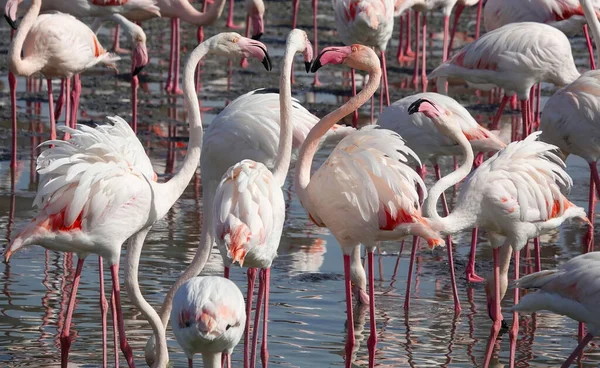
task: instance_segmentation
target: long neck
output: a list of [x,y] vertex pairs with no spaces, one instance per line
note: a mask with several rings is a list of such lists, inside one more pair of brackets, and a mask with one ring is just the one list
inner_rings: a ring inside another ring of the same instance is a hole
[[132,302],[145,316],[149,322],[153,330],[156,346],[156,354],[153,367],[165,367],[168,361],[168,354],[165,330],[160,318],[154,309],[144,298],[139,287],[138,276],[139,261],[144,241],[150,227],[146,227],[129,239],[127,250],[124,274],[125,280],[125,285],[128,295]]
[[39,14],[41,6],[41,0],[33,0],[30,7],[21,22],[11,45],[9,52],[9,70],[16,75],[25,76],[29,76],[40,70],[44,64],[44,60],[37,55],[33,54],[23,59],[21,57],[24,42],[36,19]]
[[592,36],[597,47],[597,51],[598,55],[597,56],[598,60],[600,60],[600,44],[600,23],[597,17],[596,12],[591,1],[589,0],[580,0],[584,13],[586,19],[588,24],[591,29]]
[[298,49],[295,42],[288,42],[284,56],[280,81],[280,90],[279,94],[280,106],[280,132],[278,152],[273,171],[273,174],[278,183],[283,186],[288,172],[291,159],[292,137],[293,129],[291,125],[292,113],[291,82],[291,76],[293,65],[293,59]]
[[221,353],[216,353],[212,354],[210,353],[206,353],[202,355],[203,363],[203,367],[206,368],[221,368]]
[[369,72],[369,79],[367,85],[355,96],[351,98],[348,102],[324,117],[311,129],[301,148],[298,161],[296,167],[295,188],[300,201],[305,208],[310,205],[306,190],[310,180],[311,165],[319,144],[321,138],[333,125],[343,118],[356,110],[368,100],[375,92],[379,86],[381,74],[381,70],[378,66]]
[[472,168],[474,158],[474,154],[471,146],[466,137],[462,134],[457,134],[456,141],[461,146],[463,153],[463,162],[458,169],[440,179],[430,190],[424,204],[424,215],[432,220],[436,222],[440,222],[444,225],[442,231],[449,232],[448,227],[453,226],[454,219],[458,218],[459,214],[453,211],[452,214],[445,218],[441,218],[437,211],[437,202],[442,193],[447,189],[457,184],[469,174]]
[[168,182],[156,186],[158,191],[156,209],[158,218],[162,218],[182,194],[189,183],[199,165],[203,135],[199,104],[194,85],[194,75],[198,62],[206,55],[210,48],[211,41],[207,40],[195,49],[190,55],[185,67],[183,77],[183,88],[185,104],[188,108],[189,132],[189,141],[186,156],[179,170]]
[[215,22],[221,15],[223,11],[225,0],[216,0],[213,4],[208,6],[208,10],[205,12],[201,12],[192,6],[189,1],[182,1],[178,2],[180,10],[176,16],[182,19],[183,21],[200,26],[201,25],[209,25]]

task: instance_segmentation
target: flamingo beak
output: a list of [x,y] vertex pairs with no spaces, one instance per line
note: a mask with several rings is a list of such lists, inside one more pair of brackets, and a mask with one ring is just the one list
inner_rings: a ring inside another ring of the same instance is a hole
[[5,11],[4,15],[5,19],[12,29],[16,30],[17,28],[16,22],[17,16],[17,12],[19,1],[20,0],[8,0],[5,6]]
[[311,72],[315,72],[323,66],[329,64],[342,64],[349,55],[351,54],[352,50],[350,46],[343,47],[329,47],[322,50],[322,51],[312,64]]
[[272,70],[272,65],[270,57],[267,51],[267,47],[263,44],[261,42],[244,37],[242,37],[238,40],[238,44],[241,49],[244,56],[248,58],[253,57],[259,59],[262,63],[267,71]]
[[304,51],[303,52],[304,61],[307,74],[308,72],[309,74],[312,64],[312,60],[314,55],[314,51],[312,45],[310,41],[306,40],[306,46]]
[[138,42],[135,47],[133,51],[132,58],[133,58],[132,63],[132,76],[138,75],[143,68],[147,65],[148,61],[148,55],[147,51],[146,46],[143,42]]

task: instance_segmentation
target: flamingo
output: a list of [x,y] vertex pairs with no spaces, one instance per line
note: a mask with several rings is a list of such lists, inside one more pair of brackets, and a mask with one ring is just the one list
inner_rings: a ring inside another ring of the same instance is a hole
[[[488,302],[488,312],[493,321],[486,362],[491,358],[492,347],[502,322],[500,302],[506,292],[508,268],[512,251],[515,251],[515,278],[519,278],[519,252],[526,245],[528,240],[555,229],[568,219],[579,218],[588,221],[584,210],[570,202],[562,192],[571,190],[572,180],[564,169],[564,162],[553,152],[557,147],[537,140],[541,132],[535,132],[521,141],[511,143],[479,166],[462,184],[456,206],[450,214],[443,218],[438,215],[436,205],[441,193],[467,177],[471,170],[474,154],[468,140],[451,112],[429,100],[421,99],[414,102],[409,109],[409,114],[421,113],[430,118],[442,133],[458,142],[464,152],[464,161],[458,169],[441,179],[432,187],[424,205],[424,214],[429,217],[433,228],[448,234],[477,226],[486,228],[493,251],[494,266],[493,277],[487,279],[486,291]],[[514,323],[510,331],[511,341],[515,341],[518,330],[518,323]],[[514,356],[514,344],[511,348],[511,356]],[[515,303],[519,294],[515,293]]]
[[345,104],[320,120],[312,129],[301,148],[295,175],[295,188],[301,203],[314,223],[328,228],[341,246],[344,257],[344,265],[348,335],[346,345],[346,367],[350,367],[354,342],[351,287],[351,274],[357,270],[364,272],[359,261],[357,266],[351,260],[355,260],[361,243],[365,245],[368,253],[370,320],[370,335],[368,341],[369,367],[373,367],[377,340],[375,323],[373,251],[378,241],[399,239],[411,234],[425,238],[431,247],[444,243],[441,237],[430,228],[428,220],[422,217],[416,186],[425,193],[424,183],[417,173],[404,163],[410,157],[419,162],[417,155],[405,145],[403,140],[394,132],[369,126],[344,138],[335,148],[325,163],[310,177],[311,165],[320,137],[336,122],[351,113],[368,100],[379,87],[381,70],[376,53],[366,46],[356,44],[351,46],[325,48],[313,63],[312,70],[316,71],[325,64],[341,64],[368,72],[369,79],[364,89]]
[[[47,79],[51,133],[51,139],[56,139],[51,79],[55,77],[69,78],[100,63],[115,68],[114,62],[120,58],[107,52],[100,44],[95,35],[87,26],[72,16],[65,14],[44,14],[39,16],[42,0],[32,0],[31,6],[25,15],[15,36],[12,41],[9,51],[9,85],[11,93],[12,115],[12,149],[11,168],[16,167],[17,120],[16,115],[16,80],[15,75],[27,77],[39,72]],[[15,23],[19,0],[8,0],[5,7],[5,17],[11,26],[16,29]],[[67,111],[65,124],[70,126],[70,117]],[[67,83],[67,94],[68,96],[71,83]]]
[[452,47],[460,17],[462,13],[466,7],[470,7],[476,5],[478,6],[477,11],[476,20],[476,24],[475,39],[479,38],[479,32],[481,21],[482,9],[484,0],[457,0],[456,7],[452,29],[450,33],[450,38],[448,46],[448,54],[452,49]]
[[[461,147],[456,142],[442,134],[428,117],[422,114],[407,114],[408,109],[412,103],[420,99],[429,100],[451,112],[473,149],[481,153],[496,152],[506,146],[497,136],[477,123],[466,109],[452,98],[436,93],[431,92],[412,95],[397,101],[383,111],[378,120],[378,124],[382,127],[402,134],[408,147],[414,150],[422,162],[427,161],[433,162],[436,180],[442,179],[438,163],[438,158],[444,156],[456,156],[462,153]],[[466,271],[467,280],[471,282],[479,282],[484,280],[476,275],[474,270],[476,241],[471,243],[471,255]],[[453,290],[456,312],[461,311],[454,276],[451,242],[447,239],[451,281],[453,285]],[[411,256],[411,264],[407,283],[406,306],[409,306],[413,264],[417,247],[418,238],[414,238]],[[445,217],[449,214],[445,193],[441,193]],[[420,168],[417,170],[424,181],[425,170]],[[481,164],[480,160],[476,165]]]
[[[305,32],[294,28],[288,36],[280,81],[280,113],[281,127],[276,161],[271,172],[263,163],[247,159],[241,161],[230,167],[224,175],[216,191],[211,231],[218,245],[227,269],[234,263],[248,267],[248,296],[247,315],[250,316],[254,281],[257,268],[261,268],[259,288],[255,318],[255,329],[250,366],[255,367],[255,352],[257,341],[257,328],[261,311],[261,303],[264,299],[263,336],[261,358],[264,367],[268,363],[267,340],[267,330],[270,270],[271,264],[277,254],[285,217],[285,205],[282,187],[285,182],[291,159],[293,132],[290,126],[292,112],[291,89],[291,74],[293,57],[297,53],[303,53],[307,73],[313,57],[312,47]],[[248,348],[249,317],[246,323],[245,354]]]
[[[595,69],[595,64],[592,44],[589,36],[586,18],[579,0],[530,0],[526,1],[514,0],[488,0],[484,8],[484,25],[487,31],[496,29],[510,23],[523,22],[536,22],[545,23],[560,30],[568,36],[573,36],[579,33],[583,29],[587,44],[590,60],[591,69]],[[596,15],[595,18],[600,17],[600,3],[594,1],[594,9],[591,13]]]
[[429,78],[437,78],[438,90],[443,90],[446,78],[457,77],[476,85],[498,86],[506,91],[493,123],[496,127],[509,97],[515,94],[521,101],[521,110],[523,118],[523,138],[531,132],[532,126],[528,101],[531,89],[534,85],[543,81],[562,86],[569,84],[579,77],[572,55],[570,43],[565,34],[553,27],[540,23],[525,22],[508,24],[488,33],[466,46],[449,60],[439,66],[430,74]]
[[144,239],[153,224],[164,216],[184,191],[196,170],[199,162],[202,137],[202,126],[194,83],[194,72],[199,61],[209,52],[219,55],[260,58],[269,70],[269,58],[264,45],[259,42],[242,37],[235,33],[221,33],[205,41],[192,52],[184,71],[184,83],[186,104],[189,108],[190,139],[186,156],[179,171],[167,183],[157,184],[152,181],[154,175],[151,164],[142,145],[126,122],[118,118],[111,119],[115,127],[93,129],[86,126],[80,126],[78,130],[67,127],[62,128],[73,136],[71,141],[48,141],[45,145],[55,145],[42,153],[38,159],[39,173],[45,176],[41,179],[35,203],[41,210],[40,214],[19,233],[7,249],[5,255],[8,260],[13,253],[27,245],[38,244],[52,250],[77,253],[79,258],[64,329],[61,333],[62,363],[66,366],[69,346],[72,338],[68,335],[79,280],[84,260],[89,253],[95,253],[107,259],[110,265],[118,319],[120,343],[129,365],[133,366],[133,356],[126,340],[120,305],[120,292],[118,270],[121,245],[130,237],[125,272],[125,285],[132,300],[149,319],[158,342],[155,366],[164,367],[168,359],[164,326],[154,309],[144,300],[137,282],[137,268]]
[[240,340],[242,336],[246,318],[244,298],[240,290],[235,283],[225,278],[214,276],[194,277],[185,282],[176,292],[171,313],[171,324],[174,335],[188,358],[188,367],[193,368],[193,356],[197,353],[202,354],[204,368],[221,368],[221,353],[227,354],[228,362],[228,368],[232,368],[231,361],[231,353]]
[[[317,18],[318,0],[311,0],[313,13],[313,30],[314,38],[312,43],[313,47],[315,53],[318,53],[318,33]],[[292,18],[292,29],[295,29],[297,26],[297,19],[299,7],[300,0],[292,0],[293,15]],[[313,83],[314,86],[320,86],[321,84],[318,78],[318,74],[315,72]],[[292,73],[292,84],[294,79]]]
[[[264,24],[264,18],[265,6],[263,0],[246,0],[246,5],[247,13],[245,31],[244,37],[250,37],[250,26],[253,32],[252,39],[260,40],[265,31]],[[248,64],[246,59],[242,59],[241,64],[242,68],[246,68]]]
[[533,273],[515,281],[515,286],[519,288],[537,289],[537,291],[526,294],[519,303],[512,308],[513,311],[522,312],[536,312],[542,310],[547,310],[557,314],[564,315],[575,320],[586,323],[589,330],[587,334],[580,342],[577,347],[564,363],[563,368],[569,367],[575,358],[580,355],[587,344],[600,333],[600,320],[596,312],[600,301],[600,252],[590,252],[573,258],[563,264],[557,269]]
[[[448,57],[449,23],[449,17],[457,0],[395,0],[394,7],[394,16],[399,16],[409,9],[415,9],[416,45],[415,52],[416,52],[414,68],[413,83],[416,87],[418,78],[419,46],[419,32],[422,31],[422,64],[421,79],[423,92],[426,92],[428,83],[426,73],[426,57],[427,23],[426,12],[436,9],[441,8],[444,19],[444,29],[442,58],[442,62],[446,61]],[[422,30],[420,29],[419,20],[419,13],[423,13],[423,19]]]
[[[390,105],[385,52],[393,31],[393,0],[334,0],[333,4],[337,30],[342,42],[347,45],[351,45],[357,43],[369,46],[374,47],[380,55],[383,73],[383,82],[381,86],[380,105],[380,113],[383,108],[383,98],[385,91],[386,101],[386,107]],[[356,90],[355,71],[351,70],[353,95],[356,95]],[[358,121],[358,112],[356,111],[353,118],[353,124],[355,128]],[[370,119],[373,120],[373,114]]]

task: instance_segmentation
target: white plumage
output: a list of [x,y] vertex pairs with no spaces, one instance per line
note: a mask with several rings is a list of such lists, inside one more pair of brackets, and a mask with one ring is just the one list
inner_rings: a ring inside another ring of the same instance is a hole
[[392,35],[393,29],[393,14],[394,4],[392,0],[333,0],[334,11],[338,33],[344,44],[349,45],[357,43],[374,47],[377,47],[379,51],[385,51],[388,42]]

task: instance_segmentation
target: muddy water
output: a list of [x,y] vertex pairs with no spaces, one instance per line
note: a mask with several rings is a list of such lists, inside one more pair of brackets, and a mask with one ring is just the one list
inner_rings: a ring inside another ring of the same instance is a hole
[[[455,319],[444,249],[422,250],[418,256],[410,312],[403,309],[410,244],[409,240],[399,256],[400,243],[384,243],[375,260],[378,344],[377,364],[389,367],[418,366],[482,366],[490,326],[483,285],[468,285],[464,278],[470,233],[455,235],[458,287],[463,313]],[[269,344],[270,364],[291,367],[315,367],[342,366],[346,326],[341,252],[334,238],[325,230],[313,227],[298,202],[289,179],[285,187],[289,206],[278,259],[274,261],[270,305]],[[66,302],[74,271],[73,259],[33,246],[0,266],[0,366],[57,366],[59,359],[58,331],[63,327]],[[38,89],[39,80],[18,79],[19,160],[15,175],[16,190],[11,191],[10,150],[10,107],[5,56],[0,61],[0,237],[3,248],[19,227],[36,213],[31,207],[38,179],[33,171],[37,145],[49,136],[45,87]],[[179,165],[185,153],[186,115],[181,96],[171,97],[164,92],[169,51],[168,20],[155,20],[145,23],[152,61],[141,77],[139,135],[162,181]],[[154,227],[147,239],[140,265],[142,291],[152,305],[159,306],[166,291],[191,260],[200,235],[202,193],[199,180],[194,180],[167,216]],[[542,367],[559,365],[576,344],[577,324],[567,318],[542,313],[521,316],[516,365]],[[266,73],[257,62],[244,71],[235,60],[230,70],[224,59],[207,59],[203,65],[201,101],[204,121],[207,125],[228,101],[245,92],[258,87],[277,87],[277,72]],[[70,352],[73,365],[91,367],[101,365],[101,337],[98,301],[98,261],[90,255],[84,268],[72,328],[76,337]],[[129,57],[125,55],[119,65],[120,75],[100,67],[85,73],[79,121],[102,121],[108,113],[130,118]],[[294,95],[319,117],[340,104],[350,91],[346,80],[340,84],[342,68],[323,68],[320,75],[323,87],[311,88],[312,76],[303,75],[299,62]],[[580,252],[583,232],[579,226],[569,224],[542,239],[542,267],[548,269]],[[267,32],[263,40],[268,46],[278,70],[292,12],[288,2],[267,2]],[[127,331],[138,365],[144,366],[143,348],[151,330],[143,317],[123,295],[123,306]],[[399,66],[394,60],[397,41],[393,40],[388,61],[393,101],[415,92],[405,84],[410,80],[411,65]],[[486,95],[479,97],[457,86],[452,93],[481,122],[487,125],[495,108]],[[568,158],[568,171],[576,183],[569,199],[580,205],[587,206],[587,164],[578,158]],[[367,364],[368,317],[366,309],[357,309],[355,318],[358,346],[355,356],[356,367]],[[338,44],[329,2],[320,3],[320,46]],[[477,272],[484,277],[490,270],[491,254],[483,233],[478,241]],[[503,335],[496,346],[492,365],[503,366],[509,363],[508,336]],[[170,357],[174,367],[186,366],[186,357],[168,331]],[[196,41],[196,28],[184,25],[182,30],[183,60]],[[588,67],[582,38],[572,39],[581,69]],[[311,16],[308,1],[301,6],[299,25],[310,32]],[[204,274],[220,274],[223,268],[219,255],[214,252]],[[600,354],[593,344],[581,365],[591,367],[600,364]],[[441,33],[434,33],[431,67],[439,61]],[[232,279],[245,291],[245,270],[232,268]],[[7,54],[9,29],[1,21],[1,53]],[[474,28],[473,10],[466,12],[461,26]],[[100,38],[105,47],[110,47],[110,30],[103,30]],[[241,366],[241,344],[233,353],[234,366]],[[206,29],[207,36],[225,30],[221,19],[215,28]],[[330,146],[317,155],[316,166],[323,162],[330,151]],[[508,113],[502,123],[509,125],[519,113]],[[439,30],[439,17],[428,17],[435,22],[428,30]],[[553,91],[553,86],[543,86],[546,99]],[[443,170],[450,171],[452,161],[444,161]],[[367,122],[368,106],[362,112],[362,122]],[[530,267],[531,260],[521,262]],[[60,86],[55,82],[55,94]]]

